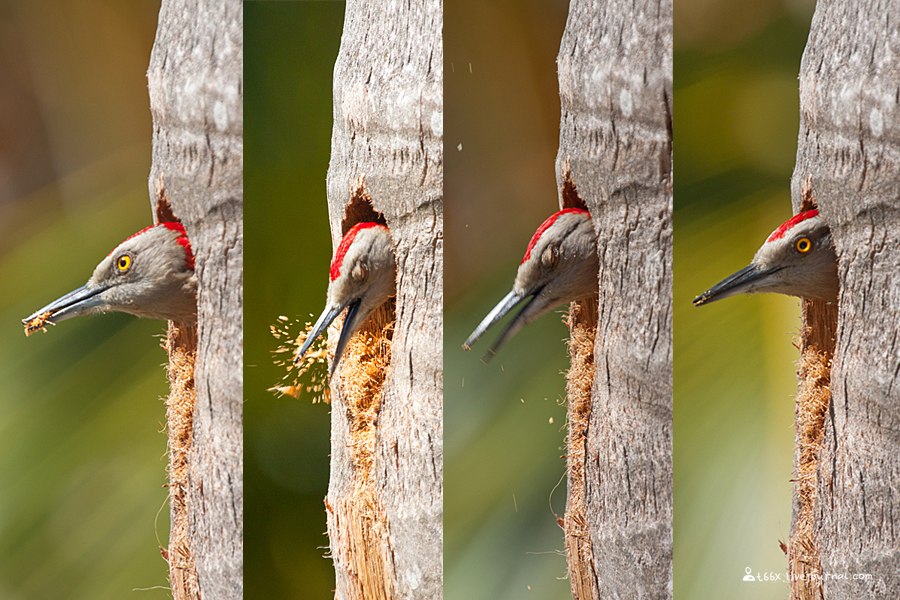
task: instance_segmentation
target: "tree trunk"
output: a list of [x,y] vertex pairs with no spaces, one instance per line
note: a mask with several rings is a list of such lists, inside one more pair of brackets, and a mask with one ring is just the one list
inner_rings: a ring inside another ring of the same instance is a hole
[[574,598],[669,598],[672,594],[672,461],[671,456],[672,286],[672,174],[671,170],[672,10],[671,1],[572,0],[558,58],[562,113],[559,151],[556,166],[563,207],[586,206],[599,234],[599,295],[596,308],[590,302],[578,303],[572,308],[570,351],[573,365],[568,376],[568,500],[564,525],[570,582]]
[[327,186],[332,236],[335,244],[349,227],[363,219],[383,219],[391,230],[397,262],[397,301],[369,320],[368,331],[354,336],[338,371],[332,381],[332,443],[331,476],[326,506],[338,599],[440,598],[442,593],[442,313],[443,309],[442,86],[443,64],[441,2],[389,3],[347,0],[341,45],[334,72],[334,123]]
[[168,404],[168,426],[170,437],[170,487],[172,527],[168,555],[173,598],[242,599],[243,506],[242,421],[242,41],[242,3],[236,0],[163,0],[148,73],[153,129],[153,151],[149,186],[157,220],[179,219],[186,227],[195,257],[198,282],[198,324],[171,323],[168,342],[171,388]]
[[[808,180],[821,212],[831,227],[838,256],[841,287],[838,305],[838,324],[830,387],[834,419],[825,419],[814,500],[811,556],[820,562],[824,581],[820,589],[825,599],[900,598],[900,523],[897,510],[900,487],[900,338],[896,335],[900,314],[900,219],[900,62],[896,57],[899,3],[895,0],[862,0],[855,2],[819,1],[800,68],[800,128],[797,161],[791,185],[796,208],[804,198],[800,187]],[[807,591],[792,584],[794,598]],[[804,326],[815,329],[816,323],[807,318]]]

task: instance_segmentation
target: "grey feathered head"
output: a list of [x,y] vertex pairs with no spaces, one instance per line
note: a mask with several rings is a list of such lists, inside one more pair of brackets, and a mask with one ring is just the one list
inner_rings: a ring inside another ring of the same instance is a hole
[[776,229],[759,249],[749,265],[726,278],[695,298],[693,304],[697,306],[742,293],[772,292],[818,300],[835,301],[838,293],[837,261],[830,229],[816,209],[797,214]]
[[27,333],[42,328],[45,323],[54,324],[73,317],[113,311],[128,313],[139,317],[191,322],[196,319],[196,294],[197,284],[194,272],[194,256],[183,226],[177,222],[163,222],[140,231],[125,240],[100,262],[85,285],[59,298],[23,320]]

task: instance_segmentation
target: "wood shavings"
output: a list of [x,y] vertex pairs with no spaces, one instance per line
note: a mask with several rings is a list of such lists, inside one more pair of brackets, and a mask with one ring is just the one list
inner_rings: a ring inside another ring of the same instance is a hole
[[49,311],[40,314],[34,318],[24,323],[24,332],[26,337],[27,337],[38,331],[47,332],[46,325],[53,325],[52,321],[49,320],[52,313]]
[[352,481],[347,481],[346,491],[330,492],[326,501],[332,508],[328,515],[328,527],[336,562],[346,566],[355,576],[345,598],[356,600],[389,600],[400,597],[394,588],[396,577],[393,552],[390,546],[388,517],[383,508],[376,481],[377,431],[385,379],[391,356],[391,346],[395,317],[395,304],[390,300],[370,316],[348,342],[339,372],[334,376],[339,377],[340,398],[333,410],[341,411],[349,434],[346,440],[352,466]]
[[591,391],[595,375],[594,350],[597,325],[597,303],[595,298],[572,303],[566,320],[570,329],[569,352],[571,366],[567,373],[567,451],[568,489],[565,515],[562,524],[564,530],[569,579],[573,598],[597,598],[598,594],[593,573],[594,552],[588,523],[587,504],[587,484],[585,475],[587,455],[586,442],[592,404]]
[[276,366],[285,368],[286,373],[280,382],[267,390],[281,396],[299,397],[304,394],[310,395],[312,403],[330,403],[330,390],[328,372],[328,351],[326,347],[327,336],[321,336],[298,362],[295,362],[299,351],[314,326],[311,321],[307,321],[298,335],[290,332],[300,325],[300,320],[281,315],[270,328],[271,335],[281,343],[273,353]]

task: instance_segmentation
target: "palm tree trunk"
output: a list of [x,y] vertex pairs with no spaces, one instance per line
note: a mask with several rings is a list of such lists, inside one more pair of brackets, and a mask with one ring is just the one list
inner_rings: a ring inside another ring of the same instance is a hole
[[397,262],[397,302],[369,319],[368,331],[354,336],[364,342],[348,350],[332,383],[332,441],[331,478],[326,502],[328,529],[336,574],[336,597],[341,600],[395,598],[432,600],[442,596],[442,507],[443,449],[442,445],[443,221],[443,103],[442,8],[439,0],[410,3],[389,3],[348,0],[341,45],[334,73],[334,123],[327,186],[332,236],[336,245],[346,230],[361,219],[383,219],[391,230]]
[[150,176],[150,193],[157,220],[178,218],[186,227],[195,257],[199,291],[197,325],[171,323],[167,343],[171,387],[168,405],[170,460],[171,534],[167,552],[173,596],[178,600],[202,598],[221,600],[242,599],[243,505],[242,366],[242,198],[242,100],[242,3],[236,0],[211,1],[163,0],[148,73],[153,129],[153,155]]
[[[813,487],[806,497],[801,496],[803,473],[798,473],[789,557],[793,574],[810,576],[792,581],[792,598],[824,598],[828,600],[900,597],[900,515],[897,510],[900,476],[900,338],[896,335],[900,316],[900,220],[898,193],[900,189],[900,63],[896,55],[898,1],[894,0],[861,0],[857,2],[822,1],[818,2],[800,69],[800,129],[797,158],[792,184],[795,208],[813,199],[831,227],[838,256],[841,291],[835,316],[823,320],[821,307],[806,305],[804,313],[804,346],[813,336],[828,338],[827,330],[836,326],[833,361],[826,363],[832,413],[825,417],[813,467]],[[809,382],[806,356],[801,364],[801,399],[804,382]],[[802,434],[798,427],[798,456]],[[804,538],[804,548],[793,542]]]
[[572,0],[558,59],[561,105],[560,147],[556,167],[562,206],[588,208],[599,236],[599,293],[597,302],[576,303],[572,309],[570,347],[572,366],[568,375],[568,498],[564,524],[569,576],[575,599],[672,597],[672,218],[672,148],[671,107],[672,77],[672,3],[668,0]]

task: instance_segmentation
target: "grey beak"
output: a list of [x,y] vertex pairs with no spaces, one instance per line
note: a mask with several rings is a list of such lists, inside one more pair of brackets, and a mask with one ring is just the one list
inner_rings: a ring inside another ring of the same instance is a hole
[[107,291],[108,287],[91,287],[85,285],[70,292],[38,310],[28,317],[22,320],[23,325],[27,325],[31,321],[43,315],[47,315],[46,320],[54,324],[70,318],[90,313],[104,305],[104,301],[99,296],[102,292]]
[[489,362],[504,343],[514,335],[525,324],[523,314],[536,299],[541,291],[542,287],[532,294],[523,294],[512,291],[499,302],[478,325],[462,346],[464,350],[469,350],[474,343],[495,323],[500,320],[517,306],[525,302],[522,308],[504,330],[496,341],[482,358],[485,363]]
[[344,323],[340,334],[333,361],[329,370],[329,377],[333,375],[340,361],[343,352],[351,336],[355,330],[357,325],[356,321],[361,303],[361,298],[353,301],[349,304]]
[[692,302],[694,306],[699,306],[734,295],[754,291],[758,282],[780,270],[780,268],[762,269],[753,264],[751,264],[727,277],[703,293],[697,296]]
[[306,353],[313,343],[327,328],[337,317],[345,306],[328,306],[319,317],[305,341],[294,361],[295,364],[299,362],[303,355]]
[[333,361],[329,371],[329,376],[332,376],[349,339],[355,329],[355,321],[362,300],[357,299],[346,305],[337,305],[326,307],[325,311],[321,314],[299,352],[294,362],[297,363],[308,350],[316,339],[324,332],[346,307],[349,307],[341,332]]

